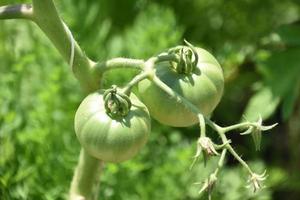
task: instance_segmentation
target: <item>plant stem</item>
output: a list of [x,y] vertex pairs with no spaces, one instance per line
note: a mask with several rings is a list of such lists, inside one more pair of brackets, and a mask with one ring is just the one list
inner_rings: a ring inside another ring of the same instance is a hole
[[183,97],[173,90],[167,85],[163,82],[155,75],[152,80],[155,84],[169,95],[177,102],[178,102],[185,106],[192,112],[197,116],[199,115],[197,114],[201,114],[201,112],[198,108]]
[[71,184],[70,195],[70,200],[77,200],[81,199],[88,200],[92,200],[97,199],[100,174],[102,170],[103,164],[103,162],[98,160],[93,157],[92,157],[83,149],[81,149],[80,155],[77,167],[76,167],[73,179]]
[[227,144],[225,145],[225,149],[227,149],[242,165],[251,175],[252,173],[252,171],[248,165],[236,152],[232,147],[228,141],[228,140],[225,134],[225,129],[221,130],[219,130],[218,133],[222,140],[223,144]]
[[233,125],[225,127],[220,128],[225,132],[223,133],[227,132],[237,129],[245,129],[249,127],[249,126],[253,124],[254,123],[248,122],[244,122],[242,123]]
[[141,81],[149,77],[149,73],[147,72],[141,72],[141,73],[135,76],[123,89],[123,93],[127,94],[128,96],[130,92],[132,88],[132,87]]
[[33,10],[31,5],[29,4],[19,4],[17,5],[13,5],[1,6],[0,9],[0,19],[27,19],[32,20],[33,18]]
[[[18,18],[29,19],[35,22],[51,41],[65,60],[69,63],[73,63],[72,70],[76,78],[77,78],[85,93],[89,93],[100,88],[100,84],[103,72],[109,69],[124,67],[128,67],[137,69],[141,69],[143,67],[144,61],[131,59],[118,58],[99,64],[92,62],[84,53],[76,42],[67,26],[59,16],[55,6],[52,0],[33,0],[33,6],[27,4],[7,6],[0,7],[0,19],[16,19]],[[75,171],[70,190],[70,197],[72,200],[78,197],[88,200],[93,198],[99,192],[93,192],[92,186],[98,185],[102,162],[90,156],[81,148],[81,153],[79,158],[78,165]],[[73,56],[71,52],[75,52]],[[75,57],[70,61],[69,59]]]
[[242,165],[249,173],[249,174],[253,174],[252,170],[250,168],[246,162],[238,155],[232,147],[231,145],[226,145],[226,147],[231,154],[236,158],[234,159],[237,159]]
[[[225,157],[227,152],[227,148],[225,148],[223,148],[220,158],[218,162],[218,165],[214,173],[217,176],[218,173],[222,167],[224,163]],[[225,144],[225,147],[228,145],[230,145],[226,136],[223,131],[219,129],[217,132],[218,132],[219,136],[220,136],[223,143],[224,146]]]
[[218,164],[218,168],[222,167],[224,163],[225,158],[227,151],[227,149],[223,149],[223,150],[220,157]]
[[[70,55],[72,44],[74,44],[74,60],[72,68],[74,75],[78,80],[86,93],[88,93],[97,90],[100,86],[101,76],[94,76],[92,73],[92,67],[94,63],[85,55],[70,33],[67,26],[64,23],[59,16],[52,0],[33,0],[34,20],[52,42],[66,61],[69,62],[71,55]],[[102,170],[102,161],[90,156],[82,148],[81,151],[77,167],[76,167],[72,182],[70,189],[70,200],[80,199],[89,200],[97,197],[98,191],[93,191],[93,187],[98,188],[100,173]]]
[[227,151],[227,149],[223,149],[219,160],[218,163],[218,165],[214,173],[215,175],[216,176],[217,176],[221,168],[223,167],[225,158]]
[[157,56],[155,62],[156,63],[167,61],[171,61],[178,62],[180,58],[176,55],[174,54],[161,54]]
[[96,75],[101,75],[105,72],[112,69],[125,68],[129,68],[141,70],[143,68],[144,64],[144,60],[137,59],[123,58],[114,58],[103,62],[99,62],[94,64],[93,67],[93,73]]
[[33,0],[33,4],[34,20],[41,29],[48,37],[58,50],[64,59],[69,62],[71,56],[70,54],[72,45],[70,44],[74,43],[74,60],[72,68],[74,75],[78,80],[83,88],[85,90],[90,92],[98,89],[101,77],[99,76],[92,76],[91,71],[92,66],[93,62],[86,56],[72,36],[69,31],[67,27],[59,16],[55,6],[52,0]]
[[[226,127],[224,128],[217,125],[213,122],[207,118],[205,118],[206,123],[211,126],[211,127],[217,131],[222,140],[223,144],[226,144],[225,147],[242,165],[250,174],[254,173],[252,171],[246,162],[236,153],[232,147],[228,142],[228,140],[225,134],[225,132],[231,130],[245,127],[249,125],[249,122],[247,122],[231,126]],[[197,114],[195,115],[201,114],[200,110],[187,100],[183,97],[174,91],[168,86],[160,80],[157,76],[153,76],[153,77],[152,81],[160,88],[168,94],[178,102],[183,104],[184,105],[194,113]],[[221,163],[223,162],[222,160]]]
[[206,135],[206,129],[204,116],[202,114],[198,114],[200,129],[200,137],[205,137]]

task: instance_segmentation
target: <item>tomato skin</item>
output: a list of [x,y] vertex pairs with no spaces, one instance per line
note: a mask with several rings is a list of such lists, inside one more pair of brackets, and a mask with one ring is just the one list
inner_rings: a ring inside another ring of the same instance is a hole
[[[208,116],[215,108],[219,102],[222,96],[224,85],[224,80],[222,68],[214,57],[210,53],[205,50],[200,48],[196,48],[198,56],[198,61],[194,73],[189,75],[177,73],[167,62],[161,63],[157,65],[155,75],[172,89],[195,105],[204,115]],[[151,116],[161,123],[167,125],[177,127],[185,127],[190,126],[198,122],[197,117],[187,108],[173,99],[152,82],[148,80],[144,80],[139,83],[139,92],[141,99],[145,104],[149,110]]]
[[83,148],[90,154],[95,157],[106,162],[121,162],[129,159],[136,155],[145,144],[150,133],[151,126],[149,113],[145,105],[133,94],[130,95],[132,105],[130,110],[126,116],[119,119],[112,119],[106,112],[104,105],[103,92],[99,91],[89,95],[82,101],[75,115],[75,131],[78,139]]

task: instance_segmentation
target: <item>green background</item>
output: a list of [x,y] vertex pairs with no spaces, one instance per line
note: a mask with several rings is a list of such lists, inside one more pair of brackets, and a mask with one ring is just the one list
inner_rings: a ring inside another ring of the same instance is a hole
[[[248,199],[275,200],[280,199],[298,200],[300,196],[300,23],[300,4],[298,0],[177,0],[79,0],[55,1],[60,14],[73,32],[74,36],[86,53],[95,61],[121,56],[145,59],[166,49],[182,43],[184,38],[195,45],[207,49],[216,57],[223,67],[225,75],[225,92],[221,102],[211,118],[220,125],[229,125],[241,121],[244,117],[249,120],[256,120],[259,114],[263,117],[265,124],[280,123],[277,127],[263,135],[261,151],[256,152],[250,136],[240,136],[237,132],[229,135],[235,148],[250,164],[257,172],[262,172],[266,168],[269,176],[265,183],[266,188],[255,194],[246,188],[248,175],[231,156],[227,157],[226,165],[221,172],[212,199],[233,200]],[[80,150],[80,146],[74,134],[73,121],[75,112],[84,95],[70,68],[63,60],[50,42],[34,23],[23,20],[0,21],[0,200],[29,199],[66,199],[70,183]],[[160,199],[172,200],[183,199],[207,199],[206,195],[199,197],[198,192],[201,186],[193,184],[202,180],[216,167],[216,160],[212,159],[204,169],[203,162],[198,162],[193,170],[189,170],[196,147],[196,141],[199,135],[198,126],[186,128],[175,128],[163,126],[152,119],[152,132],[148,143],[137,157],[121,164],[106,164],[101,179],[99,199],[155,200]],[[113,83],[120,85],[125,84],[135,73],[130,70],[117,70],[106,75],[103,83],[107,86]],[[0,5],[12,3],[22,3],[31,1],[0,0]],[[215,141],[221,142],[212,131],[210,135]]]

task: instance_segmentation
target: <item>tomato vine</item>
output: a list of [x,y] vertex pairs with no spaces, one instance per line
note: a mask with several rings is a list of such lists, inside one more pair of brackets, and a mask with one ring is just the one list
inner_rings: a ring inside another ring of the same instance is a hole
[[[76,167],[70,190],[70,199],[97,199],[97,192],[93,192],[93,185],[97,185],[99,176],[103,162],[119,162],[127,160],[136,155],[145,144],[150,133],[150,115],[163,124],[180,127],[188,126],[198,123],[200,128],[200,133],[197,143],[197,148],[191,168],[200,156],[204,156],[206,162],[211,156],[220,156],[215,171],[208,176],[198,193],[207,191],[210,195],[218,179],[218,174],[224,163],[225,157],[228,151],[249,173],[249,181],[254,192],[260,189],[266,177],[266,172],[259,174],[254,172],[232,147],[231,142],[226,135],[229,131],[238,130],[245,131],[241,135],[251,135],[255,144],[255,148],[259,151],[262,132],[269,130],[277,125],[263,126],[261,118],[256,122],[246,121],[238,124],[225,127],[219,126],[208,117],[220,101],[223,93],[224,81],[222,69],[217,60],[206,50],[196,47],[185,41],[185,45],[178,45],[148,59],[115,58],[105,61],[94,62],[86,56],[74,39],[71,32],[60,17],[52,0],[32,0],[32,5],[26,4],[0,7],[0,19],[27,19],[36,23],[52,42],[67,62],[71,65],[73,74],[78,80],[84,91],[88,95],[82,102],[75,115],[75,132],[83,148],[81,152],[77,168]],[[106,72],[118,68],[126,68],[140,71],[126,86],[115,86],[105,91],[101,90],[101,81]],[[222,144],[215,144],[206,133],[206,125],[210,126],[222,140]],[[138,87],[140,100],[131,90],[136,84]]]

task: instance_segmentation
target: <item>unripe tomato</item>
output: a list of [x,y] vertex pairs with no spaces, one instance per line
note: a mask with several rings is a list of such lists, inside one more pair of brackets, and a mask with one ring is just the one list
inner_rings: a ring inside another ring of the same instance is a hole
[[127,115],[117,119],[112,119],[106,112],[103,97],[103,92],[99,91],[89,95],[83,100],[78,109],[75,116],[75,131],[78,139],[83,148],[91,155],[101,160],[108,162],[121,162],[129,159],[136,155],[146,142],[150,131],[150,118],[149,113],[145,105],[133,94],[129,95],[132,105]]
[[[211,54],[205,50],[200,48],[195,48],[198,56],[198,61],[194,71],[190,74],[181,74],[179,73],[171,67],[169,62],[160,63],[156,67],[155,75],[172,89],[195,105],[205,116],[209,115],[215,108],[219,102],[222,96],[224,85],[223,71],[216,59]],[[139,83],[139,92],[141,99],[145,104],[149,110],[151,116],[161,123],[167,125],[177,127],[184,127],[192,125],[198,122],[197,117],[190,110],[180,103],[177,102],[169,96],[152,82],[149,80],[144,80]]]

